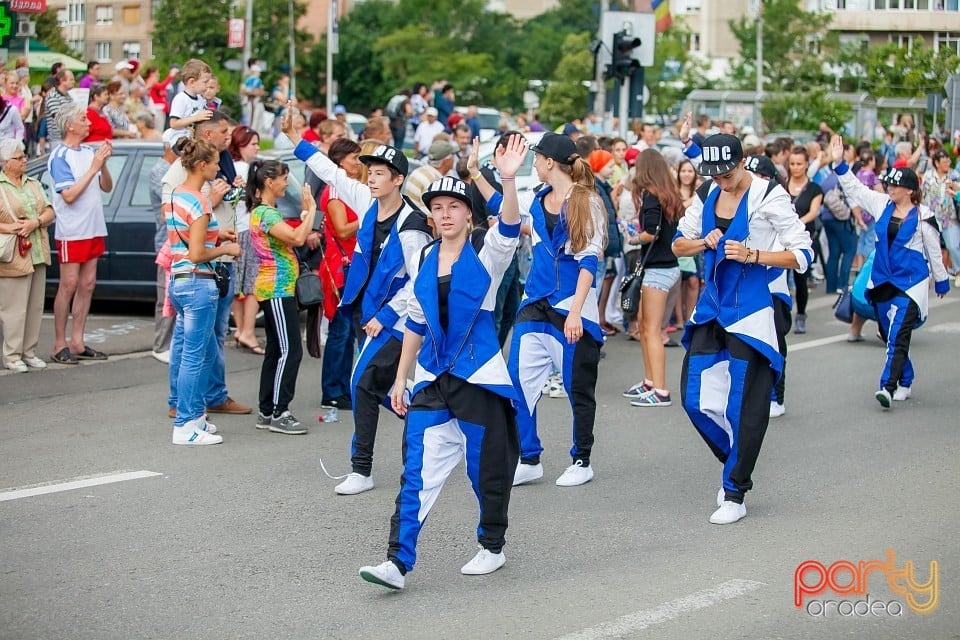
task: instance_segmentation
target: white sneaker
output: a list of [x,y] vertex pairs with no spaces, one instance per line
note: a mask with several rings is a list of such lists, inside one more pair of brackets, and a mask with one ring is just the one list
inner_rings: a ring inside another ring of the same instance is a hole
[[709,518],[710,523],[721,525],[726,524],[730,524],[738,521],[746,516],[746,510],[745,505],[729,501],[724,500],[720,506]]
[[165,364],[169,364],[170,356],[170,351],[166,350],[161,352],[153,351],[151,356],[156,360]]
[[539,479],[543,477],[543,468],[541,462],[534,465],[524,464],[521,461],[516,468],[513,482],[513,486],[516,486],[529,483]]
[[217,428],[214,424],[210,423],[206,414],[203,417],[203,421],[199,429],[211,434],[217,434]]
[[911,397],[911,387],[906,387],[898,386],[893,395],[892,398],[895,401],[905,401]]
[[783,416],[786,412],[784,404],[777,403],[776,401],[771,401],[770,406],[769,418],[775,418]]
[[577,460],[574,464],[570,465],[556,481],[556,485],[566,487],[582,485],[592,480],[594,476],[594,472],[591,466],[583,466],[582,460]]
[[567,398],[568,395],[563,385],[562,379],[559,375],[550,379],[549,383],[548,396],[551,398]]
[[28,369],[27,365],[23,361],[19,359],[11,362],[5,362],[5,368],[18,373],[26,373]]
[[387,587],[393,589],[403,589],[405,585],[405,577],[393,562],[389,560],[377,566],[365,566],[360,568],[359,574],[365,581]]
[[38,369],[43,369],[47,368],[47,363],[42,359],[38,357],[24,357],[23,361],[28,367]]
[[880,404],[883,410],[888,410],[891,406],[891,394],[885,389],[879,389],[875,394],[875,398]]
[[346,479],[335,487],[335,493],[342,495],[354,495],[374,489],[374,482],[371,476],[365,476],[359,473],[353,472],[348,475]]
[[725,500],[725,490],[721,484],[721,486],[718,491],[716,499],[716,503],[717,507],[721,507]]
[[493,572],[504,566],[506,560],[503,552],[497,553],[493,553],[485,548],[481,547],[477,554],[466,564],[461,569],[462,575],[485,575]]
[[202,416],[201,418],[191,421],[180,427],[173,427],[172,443],[176,445],[213,445],[222,443],[223,439],[221,435],[215,435],[202,429],[206,425],[205,420]]

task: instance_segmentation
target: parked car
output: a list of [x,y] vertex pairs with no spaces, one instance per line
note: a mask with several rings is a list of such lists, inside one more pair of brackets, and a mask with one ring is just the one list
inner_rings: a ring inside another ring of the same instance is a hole
[[[480,141],[484,142],[495,138],[499,132],[499,126],[502,116],[500,111],[494,108],[488,107],[477,107],[477,117],[480,128]],[[466,117],[467,107],[456,107],[455,110]]]
[[[93,298],[99,300],[127,300],[150,301],[155,299],[156,285],[156,273],[154,241],[156,226],[156,212],[150,204],[149,181],[150,171],[163,154],[162,143],[155,142],[114,140],[113,153],[106,163],[113,179],[114,187],[110,193],[101,193],[107,230],[106,251],[97,262],[97,283]],[[271,152],[264,152],[264,157],[275,157],[291,164],[291,177],[286,195],[277,205],[285,217],[297,218],[301,209],[300,196],[304,165],[289,152]],[[59,279],[59,267],[52,224],[49,230],[51,239],[52,265],[47,271],[47,296],[55,296]],[[52,194],[52,181],[47,167],[48,155],[28,162],[27,174],[40,180]]]
[[[529,152],[526,157],[523,164],[516,173],[516,184],[517,190],[521,192],[534,189],[541,184],[533,168],[534,152]],[[478,154],[480,166],[492,162],[496,139],[481,143]],[[543,136],[544,132],[531,132],[524,135],[530,146],[535,145]]]

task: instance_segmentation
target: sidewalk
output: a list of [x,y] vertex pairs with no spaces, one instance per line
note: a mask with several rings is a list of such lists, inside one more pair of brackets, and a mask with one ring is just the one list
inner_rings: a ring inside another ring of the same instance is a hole
[[[154,327],[153,317],[113,315],[90,315],[86,321],[85,342],[92,347],[107,354],[113,359],[128,357],[138,357],[148,355],[152,352]],[[44,314],[37,355],[47,361],[49,369],[58,369],[69,368],[78,365],[63,365],[52,362],[51,355],[54,338],[53,314]],[[80,366],[98,363],[103,361],[81,361]],[[14,372],[0,368],[0,375],[13,374]]]

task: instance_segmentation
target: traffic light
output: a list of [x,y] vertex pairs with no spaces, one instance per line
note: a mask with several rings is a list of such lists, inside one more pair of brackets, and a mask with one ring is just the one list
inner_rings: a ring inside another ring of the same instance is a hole
[[640,63],[632,57],[633,50],[640,46],[641,42],[640,38],[631,36],[625,31],[619,31],[614,34],[614,40],[612,50],[612,61],[609,75],[622,81],[629,76],[636,69],[640,67]]
[[10,39],[13,34],[15,22],[15,14],[11,12],[7,3],[0,3],[0,48],[7,48],[9,44]]

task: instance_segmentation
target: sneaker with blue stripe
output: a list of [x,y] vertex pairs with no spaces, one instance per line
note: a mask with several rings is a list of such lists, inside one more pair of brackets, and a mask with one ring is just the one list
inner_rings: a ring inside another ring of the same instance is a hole
[[671,395],[667,394],[663,396],[652,389],[630,402],[631,406],[640,407],[646,407],[659,406],[663,407],[672,405]]
[[652,386],[648,385],[646,381],[643,381],[631,387],[622,393],[623,397],[631,399],[639,398],[643,395],[653,390]]

